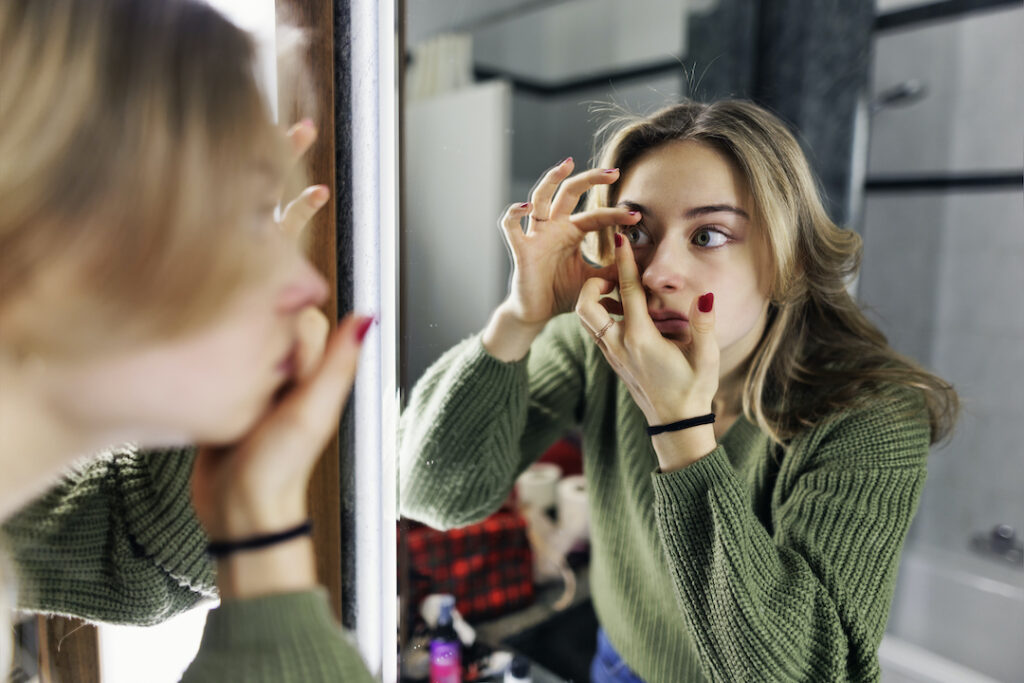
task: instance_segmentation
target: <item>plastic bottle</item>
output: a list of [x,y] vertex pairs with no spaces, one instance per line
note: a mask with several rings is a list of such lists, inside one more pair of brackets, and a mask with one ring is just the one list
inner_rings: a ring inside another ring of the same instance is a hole
[[461,683],[461,643],[453,627],[453,619],[452,615],[455,605],[454,595],[442,595],[439,615],[436,627],[432,634],[430,645],[430,683]]

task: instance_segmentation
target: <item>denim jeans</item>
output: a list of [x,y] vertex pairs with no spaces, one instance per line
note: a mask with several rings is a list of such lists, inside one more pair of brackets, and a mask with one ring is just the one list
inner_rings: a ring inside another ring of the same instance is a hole
[[597,638],[597,650],[591,666],[591,683],[644,683],[644,681],[633,672],[620,657],[607,638],[603,628],[599,628]]

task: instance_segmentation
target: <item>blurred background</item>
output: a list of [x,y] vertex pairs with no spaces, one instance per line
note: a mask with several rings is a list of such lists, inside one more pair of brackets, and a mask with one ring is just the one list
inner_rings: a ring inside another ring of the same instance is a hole
[[[856,294],[896,348],[955,384],[963,400],[964,412],[953,440],[934,449],[920,510],[909,535],[881,659],[886,681],[1024,681],[1024,420],[1024,82],[1024,5],[1018,1],[838,1],[616,0],[407,0],[403,30],[407,49],[403,112],[402,374],[406,391],[440,353],[481,328],[507,291],[509,262],[495,222],[508,203],[526,201],[537,176],[570,154],[580,167],[592,159],[594,135],[612,108],[646,113],[687,96],[704,101],[728,96],[750,98],[772,109],[791,125],[816,170],[833,219],[864,237],[864,260]],[[462,601],[458,608],[482,615],[476,620],[481,637],[515,644],[559,680],[571,679],[587,639],[572,635],[588,628],[585,559],[571,562],[578,584],[568,611],[551,607],[563,593],[560,579],[487,614]],[[405,548],[405,631],[412,632],[417,581],[436,591],[451,589]],[[552,456],[564,473],[573,466],[564,453]],[[572,451],[571,433],[561,448]]]

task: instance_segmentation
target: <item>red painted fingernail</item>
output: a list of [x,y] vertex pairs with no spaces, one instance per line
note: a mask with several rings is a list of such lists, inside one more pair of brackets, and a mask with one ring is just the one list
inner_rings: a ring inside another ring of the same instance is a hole
[[570,156],[559,162],[559,166],[563,165],[573,160],[573,156]]
[[621,234],[619,233],[615,233],[614,235],[614,239],[615,245],[617,248],[622,246],[623,242],[623,238]]
[[530,206],[529,202],[524,202],[519,205],[519,208],[526,208]]
[[699,311],[703,313],[707,313],[711,311],[714,303],[714,294],[709,292],[699,297],[698,306]]
[[634,216],[638,214],[639,212],[635,210],[632,210],[628,212],[629,215]]
[[607,169],[603,170],[603,173],[608,174],[617,173],[619,169],[617,168],[610,168],[612,169]]
[[358,342],[361,344],[376,319],[372,316],[368,316],[361,321],[358,326],[356,332],[356,337]]

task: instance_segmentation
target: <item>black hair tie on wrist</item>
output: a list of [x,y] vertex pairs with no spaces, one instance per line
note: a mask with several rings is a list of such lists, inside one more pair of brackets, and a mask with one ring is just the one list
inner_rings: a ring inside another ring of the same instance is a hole
[[241,551],[254,550],[263,548],[287,541],[311,533],[312,529],[312,521],[308,519],[296,526],[279,532],[263,535],[259,535],[232,541],[211,541],[207,547],[208,553],[215,558],[223,557]]
[[672,423],[661,425],[649,426],[646,428],[649,436],[653,436],[664,432],[677,431],[700,425],[715,423],[715,413],[710,413],[705,415],[682,420]]

